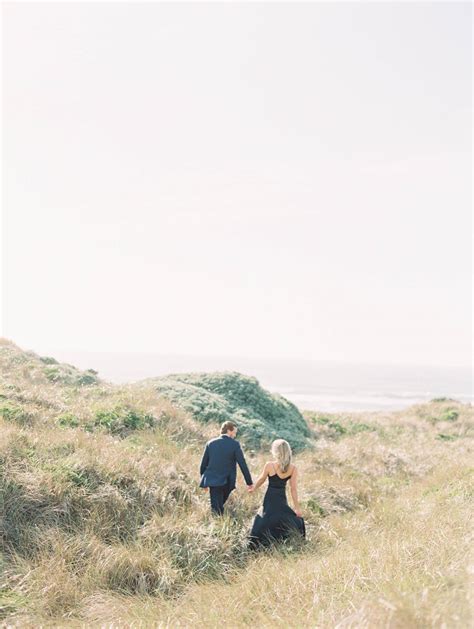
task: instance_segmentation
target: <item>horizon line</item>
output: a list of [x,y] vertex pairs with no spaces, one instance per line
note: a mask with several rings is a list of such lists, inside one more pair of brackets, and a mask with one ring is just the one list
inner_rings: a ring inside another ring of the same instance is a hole
[[[442,365],[438,363],[414,363],[397,361],[393,362],[371,361],[360,361],[323,358],[319,359],[303,357],[287,356],[259,356],[231,354],[233,353],[223,354],[183,353],[161,352],[157,350],[136,350],[126,349],[122,350],[86,349],[70,348],[53,348],[48,351],[55,352],[70,352],[88,354],[117,355],[135,355],[140,356],[172,358],[238,359],[242,360],[261,361],[294,362],[314,364],[314,365],[359,366],[398,367],[450,369],[460,369],[473,370],[473,364],[449,364]],[[38,352],[33,349],[27,349],[26,351]]]

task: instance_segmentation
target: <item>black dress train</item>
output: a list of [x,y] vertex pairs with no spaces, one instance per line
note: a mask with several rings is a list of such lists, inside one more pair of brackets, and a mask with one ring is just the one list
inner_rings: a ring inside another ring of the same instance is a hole
[[286,484],[291,475],[285,478],[281,478],[276,472],[273,476],[268,476],[268,486],[264,497],[263,506],[263,515],[258,514],[255,516],[249,537],[249,548],[256,548],[263,546],[267,546],[274,541],[288,538],[293,532],[299,532],[304,539],[305,535],[305,528],[304,519],[296,515],[294,511],[288,504],[286,496]]

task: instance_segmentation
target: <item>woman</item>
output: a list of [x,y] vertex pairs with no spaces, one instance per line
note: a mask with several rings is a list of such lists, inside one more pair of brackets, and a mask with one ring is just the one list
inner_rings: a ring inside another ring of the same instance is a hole
[[[258,489],[268,476],[268,485],[263,504],[263,514],[255,517],[249,538],[249,546],[253,548],[269,545],[272,541],[284,539],[290,536],[292,532],[298,532],[305,538],[305,526],[297,495],[297,483],[298,475],[296,466],[292,462],[292,455],[291,448],[288,442],[282,439],[277,439],[272,444],[271,450],[274,460],[266,463],[261,474],[254,485],[252,492]],[[291,509],[286,499],[286,486],[289,479],[292,499],[295,510]]]

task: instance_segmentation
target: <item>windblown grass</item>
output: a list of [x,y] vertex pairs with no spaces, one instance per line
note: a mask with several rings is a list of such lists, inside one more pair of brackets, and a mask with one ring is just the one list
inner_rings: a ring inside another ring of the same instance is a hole
[[[242,486],[230,497],[227,516],[218,520],[209,515],[208,496],[198,489],[198,466],[203,444],[215,431],[157,395],[153,387],[115,386],[100,381],[88,386],[47,380],[42,370],[45,363],[33,355],[14,357],[22,351],[5,342],[0,357],[4,362],[1,405],[8,408],[0,420],[0,488],[2,535],[0,615],[8,626],[219,627],[467,627],[472,619],[472,554],[472,408],[449,399],[411,407],[404,412],[324,415],[305,412],[313,437],[310,448],[296,456],[301,476],[300,496],[308,531],[306,544],[291,540],[285,545],[256,554],[247,552],[246,534],[263,495],[247,495]],[[260,451],[247,456],[253,472],[257,474],[268,455]],[[118,423],[111,427],[107,422],[90,427],[98,413]],[[126,423],[120,409],[130,411],[135,418]]]

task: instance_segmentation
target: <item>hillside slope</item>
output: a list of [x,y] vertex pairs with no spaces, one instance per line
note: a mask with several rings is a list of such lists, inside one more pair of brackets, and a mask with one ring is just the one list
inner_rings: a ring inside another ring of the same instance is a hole
[[235,421],[239,427],[239,435],[250,447],[268,446],[273,439],[280,438],[287,439],[293,448],[301,449],[308,445],[310,431],[304,418],[296,406],[280,395],[271,393],[263,389],[256,378],[243,375],[237,372],[215,372],[211,373],[192,373],[174,374],[159,378],[144,380],[145,385],[153,385],[158,394],[165,397],[178,406],[191,413],[194,418],[204,423],[214,422],[219,423],[229,420]]
[[[202,423],[158,394],[154,385],[114,386],[100,381],[79,384],[75,378],[51,381],[44,373],[46,362],[6,341],[0,345],[1,388],[0,437],[0,482],[2,546],[0,561],[0,616],[7,626],[102,627],[238,627],[377,626],[413,628],[422,626],[464,628],[470,624],[469,548],[472,543],[472,506],[473,408],[453,400],[438,400],[396,413],[329,414],[305,413],[315,439],[312,447],[299,453],[295,459],[300,473],[300,497],[309,537],[303,546],[293,542],[255,557],[246,550],[246,534],[263,497],[245,493],[240,473],[225,518],[217,520],[209,515],[208,495],[199,490],[199,462],[205,440],[215,433],[215,424]],[[253,475],[258,473],[268,456],[267,452],[245,452]],[[215,599],[229,601],[223,616]]]

